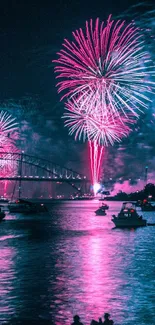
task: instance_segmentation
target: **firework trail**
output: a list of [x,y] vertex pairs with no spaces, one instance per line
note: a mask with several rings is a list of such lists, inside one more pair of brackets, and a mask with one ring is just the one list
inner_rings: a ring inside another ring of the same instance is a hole
[[91,174],[93,185],[96,184],[98,184],[100,177],[101,164],[103,159],[104,149],[104,147],[99,145],[98,144],[95,140],[95,142],[89,141],[89,144],[90,160]]

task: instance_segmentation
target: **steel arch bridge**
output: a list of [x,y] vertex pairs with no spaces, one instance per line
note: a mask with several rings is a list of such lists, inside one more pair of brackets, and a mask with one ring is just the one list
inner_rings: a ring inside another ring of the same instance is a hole
[[54,182],[65,182],[74,187],[78,190],[75,184],[78,183],[90,183],[86,176],[82,174],[77,172],[45,159],[29,155],[24,153],[0,152],[0,181],[8,180],[9,181],[23,181]]

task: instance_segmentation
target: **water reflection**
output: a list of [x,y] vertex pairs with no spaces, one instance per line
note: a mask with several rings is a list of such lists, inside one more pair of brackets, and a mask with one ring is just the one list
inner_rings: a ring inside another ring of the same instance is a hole
[[[87,202],[80,205],[76,202],[72,207],[68,204],[61,206],[55,210],[51,210],[51,215],[36,219],[34,216],[24,217],[9,217],[5,222],[1,223],[0,234],[1,255],[0,260],[0,274],[1,278],[0,285],[1,294],[0,311],[4,320],[16,318],[15,324],[18,324],[17,320],[21,320],[22,325],[27,318],[29,324],[35,321],[39,325],[42,320],[53,320],[56,325],[71,324],[73,314],[80,314],[82,322],[87,325],[92,318],[96,319],[105,312],[110,312],[116,324],[128,325],[132,323],[144,325],[153,324],[154,310],[154,278],[153,267],[155,260],[153,245],[155,227],[151,227],[134,230],[125,230],[113,229],[113,225],[110,220],[113,213],[117,213],[120,204],[112,202],[106,217],[96,217],[94,213],[96,206]],[[150,316],[150,323],[147,317],[148,312]],[[151,216],[147,214],[147,218],[155,218]]]
[[[122,311],[128,303],[128,299],[130,299],[130,289],[128,285],[126,285],[128,275],[124,275],[124,268],[131,263],[133,256],[125,256],[128,252],[128,250],[122,243],[113,240],[113,234],[105,235],[104,231],[98,234],[97,235],[96,231],[86,236],[82,236],[76,237],[76,240],[68,241],[64,249],[60,249],[64,256],[63,259],[64,263],[59,261],[56,266],[59,268],[58,273],[63,270],[61,277],[57,277],[58,282],[55,289],[59,291],[58,295],[57,293],[59,308],[61,303],[65,314],[65,309],[71,312],[69,316],[78,313],[88,322],[92,318],[96,319],[106,311],[108,311],[117,316],[119,322],[123,316]],[[134,241],[134,233],[128,232],[128,243],[130,240],[130,249],[132,250],[131,246]],[[65,304],[65,296],[67,299],[67,304]],[[123,296],[120,294],[124,291]],[[60,311],[62,314],[62,307]],[[124,253],[122,250],[123,247]]]
[[[6,319],[6,317],[9,317],[15,313],[15,307],[13,302],[14,296],[14,282],[16,279],[16,274],[14,264],[14,260],[16,253],[15,249],[14,248],[6,247],[4,241],[8,240],[7,239],[7,236],[4,236],[0,237],[0,246],[1,244],[0,251],[0,295],[2,303],[0,306],[0,319],[1,321]],[[11,238],[13,237],[12,235]]]

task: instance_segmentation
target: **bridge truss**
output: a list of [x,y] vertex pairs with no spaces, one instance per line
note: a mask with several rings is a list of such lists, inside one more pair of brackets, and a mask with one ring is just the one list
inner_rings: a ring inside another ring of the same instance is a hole
[[0,181],[19,181],[21,186],[21,181],[38,182],[46,182],[67,183],[78,191],[82,191],[82,186],[86,187],[86,184],[90,184],[90,182],[85,175],[82,174],[45,159],[29,155],[24,153],[0,152]]

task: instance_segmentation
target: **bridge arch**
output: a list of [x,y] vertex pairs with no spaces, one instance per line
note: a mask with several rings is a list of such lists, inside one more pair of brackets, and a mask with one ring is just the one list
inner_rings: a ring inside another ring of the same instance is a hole
[[[34,156],[29,155],[24,153],[0,152],[0,167],[3,165],[4,172],[2,176],[0,171],[0,181],[5,180],[9,180],[32,181],[42,181],[65,182],[73,187],[79,191],[79,187],[76,186],[75,183],[90,183],[86,176],[71,169],[65,167],[46,159]],[[15,166],[12,173],[10,173],[11,166]],[[3,164],[1,164],[2,160]]]

